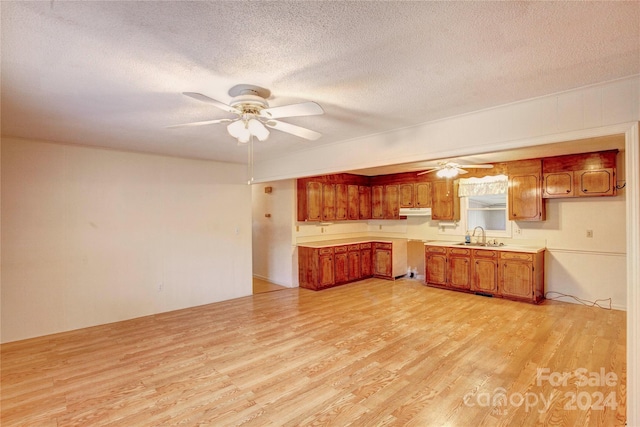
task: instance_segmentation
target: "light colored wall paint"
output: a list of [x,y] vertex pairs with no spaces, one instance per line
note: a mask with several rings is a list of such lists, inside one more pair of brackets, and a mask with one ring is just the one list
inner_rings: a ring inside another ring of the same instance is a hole
[[2,341],[7,342],[235,298],[251,294],[251,188],[246,185],[245,166],[13,139],[3,139],[2,144]]
[[[295,180],[285,180],[271,183],[256,184],[252,185],[252,215],[253,225],[252,229],[253,271],[253,275],[277,284],[288,287],[297,286],[297,258],[292,232],[292,220],[294,216]],[[269,194],[264,192],[265,187],[271,187],[273,191]]]

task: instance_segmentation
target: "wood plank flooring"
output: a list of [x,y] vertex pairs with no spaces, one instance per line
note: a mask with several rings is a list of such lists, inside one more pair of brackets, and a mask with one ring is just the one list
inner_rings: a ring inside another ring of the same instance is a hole
[[[300,425],[363,426],[410,425],[490,426],[533,425],[583,426],[625,425],[625,313],[556,302],[534,305],[428,288],[414,280],[389,281],[372,279],[318,292],[295,288],[55,335],[1,345],[1,426],[146,426],[201,425],[296,426]],[[618,376],[610,385],[585,384],[578,368]],[[537,381],[537,368],[547,369],[553,381]],[[533,396],[551,401],[547,410],[541,400],[534,404]],[[569,373],[564,383],[552,374]],[[616,398],[597,402],[601,395]]]
[[287,287],[275,284],[266,280],[257,277],[253,277],[253,294],[255,294],[275,291],[288,289]]

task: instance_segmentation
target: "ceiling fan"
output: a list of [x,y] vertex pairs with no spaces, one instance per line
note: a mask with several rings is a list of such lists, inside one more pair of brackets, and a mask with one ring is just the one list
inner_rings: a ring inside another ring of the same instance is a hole
[[252,137],[256,137],[259,141],[264,141],[268,138],[270,133],[267,128],[279,130],[308,140],[315,140],[323,135],[315,131],[288,123],[276,120],[280,118],[306,116],[323,114],[324,112],[320,105],[312,101],[274,107],[269,107],[267,100],[271,93],[268,89],[246,84],[241,84],[233,87],[228,92],[232,99],[230,103],[226,104],[199,93],[189,92],[182,92],[187,96],[212,105],[226,112],[235,114],[236,118],[225,118],[174,125],[168,128],[206,125],[222,123],[230,123],[227,127],[227,132],[241,144],[249,142]]
[[489,169],[494,167],[490,164],[470,165],[461,165],[457,163],[448,161],[439,161],[438,165],[425,171],[420,172],[416,175],[421,175],[436,172],[438,177],[445,178],[451,178],[456,176],[459,174],[465,174],[469,172],[464,169],[475,168],[480,168]]

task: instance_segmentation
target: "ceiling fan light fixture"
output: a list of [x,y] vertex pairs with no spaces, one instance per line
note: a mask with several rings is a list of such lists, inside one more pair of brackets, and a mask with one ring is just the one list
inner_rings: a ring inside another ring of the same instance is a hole
[[270,133],[266,127],[257,119],[249,119],[247,127],[251,134],[255,136],[260,141],[264,141],[268,139]]
[[455,168],[446,167],[442,169],[441,169],[436,172],[436,175],[441,178],[452,178],[457,176],[459,171]]

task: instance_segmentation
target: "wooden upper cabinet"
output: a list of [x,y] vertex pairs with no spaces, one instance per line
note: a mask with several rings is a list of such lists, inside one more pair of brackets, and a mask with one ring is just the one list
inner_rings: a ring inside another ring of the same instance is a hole
[[415,207],[422,207],[420,208],[432,207],[432,186],[431,182],[423,182],[419,183],[416,183],[414,187],[414,201]]
[[399,185],[386,185],[384,189],[384,219],[399,219]]
[[348,184],[347,187],[347,219],[352,220],[359,220],[359,185]]
[[346,184],[338,183],[340,184],[335,184],[335,220],[348,220],[348,190]]
[[576,191],[579,196],[611,196],[616,194],[616,188],[615,169],[611,168],[603,168],[605,169],[593,170],[582,170],[574,172]]
[[307,183],[306,190],[306,202],[307,207],[306,220],[313,221],[320,221],[322,212],[321,213],[322,205],[322,183],[313,181]]
[[542,196],[542,163],[541,159],[533,159],[513,162],[509,164],[508,174],[509,178],[508,198],[509,204],[509,219],[519,221],[544,221],[546,216],[545,207]]
[[335,184],[322,184],[322,220],[327,221],[336,220],[336,199]]
[[432,220],[457,220],[460,218],[459,201],[453,180],[446,179],[432,182]]
[[565,172],[557,172],[545,173],[543,177],[543,197],[548,198],[570,197],[574,196],[574,181],[573,174],[570,170]]
[[359,219],[368,219],[372,218],[372,208],[371,187],[359,185],[358,187],[359,199]]
[[543,198],[574,197],[615,196],[617,192],[616,183],[616,160],[617,150],[551,157],[542,159],[544,181],[543,188]]
[[399,204],[400,208],[410,208],[415,207],[414,198],[414,184],[411,183],[399,184]]
[[383,205],[384,197],[384,186],[380,185],[372,185],[371,188],[371,218],[376,219],[384,219],[384,203]]

